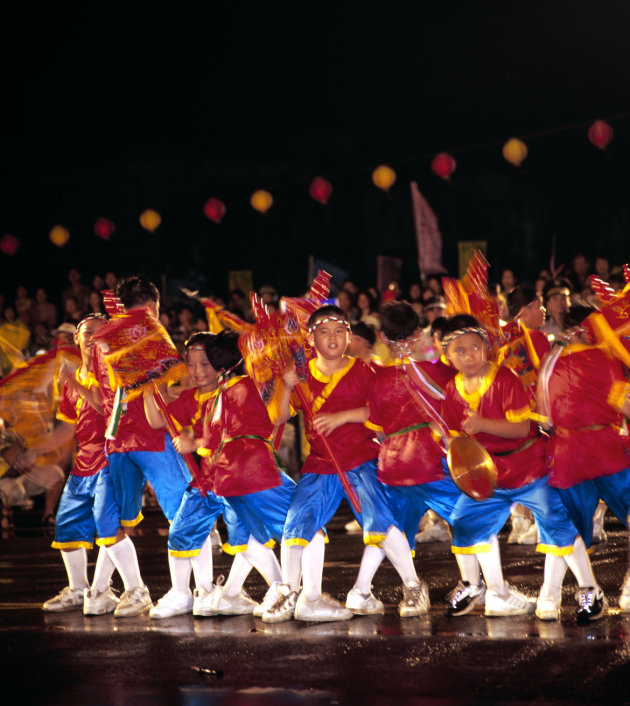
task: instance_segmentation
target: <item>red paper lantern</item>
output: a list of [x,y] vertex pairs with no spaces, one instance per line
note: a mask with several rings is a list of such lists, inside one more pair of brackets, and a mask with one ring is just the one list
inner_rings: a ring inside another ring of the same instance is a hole
[[102,217],[97,220],[94,225],[94,233],[99,237],[107,242],[115,230],[115,224],[110,220],[106,218]]
[[456,161],[452,156],[447,153],[439,153],[432,159],[431,168],[434,173],[441,178],[448,181],[456,169]]
[[216,198],[210,198],[204,205],[203,209],[206,217],[210,220],[216,223],[220,223],[226,212],[225,204],[220,200]]
[[0,251],[7,255],[14,255],[17,251],[19,247],[20,243],[17,237],[11,234],[5,234],[0,240]]
[[588,131],[588,138],[593,145],[600,149],[605,150],[612,140],[614,135],[613,127],[603,120],[596,120],[590,127]]
[[333,188],[331,183],[326,178],[321,177],[314,178],[309,187],[310,196],[316,201],[324,205],[326,204],[332,194]]

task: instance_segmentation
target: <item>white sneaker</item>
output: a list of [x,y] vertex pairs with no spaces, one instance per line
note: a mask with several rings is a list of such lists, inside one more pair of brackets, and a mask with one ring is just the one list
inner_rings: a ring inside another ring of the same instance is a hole
[[296,603],[294,615],[295,619],[304,621],[315,622],[326,622],[333,621],[348,620],[353,617],[353,612],[342,604],[326,594],[321,595],[313,601],[307,600],[303,592],[299,596]]
[[298,598],[298,592],[292,589],[286,584],[279,584],[277,590],[277,599],[274,604],[263,613],[262,617],[262,621],[266,623],[277,623],[287,621],[293,619],[296,605]]
[[536,522],[533,522],[529,527],[518,539],[518,545],[534,545],[539,543],[539,537],[538,528]]
[[149,615],[151,619],[165,619],[192,612],[193,606],[193,597],[191,592],[185,593],[181,592],[175,588],[171,588],[150,610]]
[[403,600],[398,606],[398,611],[401,618],[412,617],[428,614],[430,607],[430,603],[427,584],[422,580],[418,586],[403,586]]
[[42,604],[42,609],[47,612],[65,612],[75,610],[79,610],[83,609],[84,597],[83,589],[71,589],[68,585],[55,596]]
[[253,617],[262,617],[265,612],[273,606],[278,598],[278,590],[279,582],[274,580],[270,585],[261,603],[256,606],[253,611]]
[[217,585],[214,591],[214,595],[212,605],[212,609],[215,614],[226,615],[243,615],[252,614],[254,610],[258,605],[254,600],[250,598],[246,591],[242,590],[238,596],[226,596],[224,586]]
[[625,576],[624,581],[621,588],[621,594],[619,600],[619,607],[622,612],[630,612],[630,571]]
[[528,530],[531,525],[531,521],[527,518],[520,515],[511,515],[511,530],[506,542],[509,544],[517,544],[521,536]]
[[485,602],[485,615],[498,617],[501,616],[510,616],[532,614],[535,610],[535,600],[528,597],[515,589],[505,582],[504,587],[504,592],[500,594],[493,590],[487,588]]
[[357,520],[353,518],[353,520],[345,524],[344,527],[345,531],[350,534],[362,534],[363,530],[361,526]]
[[133,588],[123,593],[118,604],[114,610],[114,617],[131,617],[139,615],[153,606],[148,588],[144,585]]
[[415,535],[415,539],[416,543],[421,543],[442,542],[451,541],[451,534],[447,523],[442,520],[440,520],[434,523],[427,524],[427,526]]
[[111,587],[111,582],[105,591],[99,592],[91,588],[84,589],[84,596],[83,611],[84,615],[101,615],[113,612],[120,601]]
[[194,616],[205,617],[215,615],[212,606],[214,598],[214,586],[210,591],[203,588],[195,588],[193,592],[193,605],[192,612]]
[[552,621],[559,620],[561,615],[561,600],[562,599],[547,595],[540,594],[536,602],[535,614],[540,620],[547,621]]
[[365,595],[360,592],[358,588],[354,587],[347,595],[346,608],[350,609],[354,614],[361,615],[372,615],[384,613],[384,604],[371,593]]
[[591,542],[594,544],[607,541],[607,535],[604,529],[604,522],[607,506],[603,501],[600,501],[593,516],[593,529]]

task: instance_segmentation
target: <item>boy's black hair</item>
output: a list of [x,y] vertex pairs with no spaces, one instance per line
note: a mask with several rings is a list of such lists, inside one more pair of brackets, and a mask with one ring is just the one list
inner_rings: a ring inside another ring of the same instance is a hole
[[430,327],[430,335],[433,337],[436,333],[441,334],[445,324],[448,320],[447,317],[439,316],[432,323]]
[[529,286],[521,285],[517,285],[507,294],[506,301],[509,315],[513,320],[520,310],[539,298],[534,288]]
[[363,322],[358,322],[351,325],[351,331],[353,335],[360,337],[364,339],[372,346],[376,343],[376,333],[373,327]]
[[442,342],[447,335],[461,329],[472,328],[483,329],[480,323],[473,317],[467,314],[458,314],[448,319],[443,326],[439,336]]
[[[222,330],[211,339],[206,345],[206,354],[211,365],[217,371],[227,371],[233,368],[230,373],[234,375],[239,375],[243,374],[243,368],[242,355],[238,345],[239,335],[236,331]],[[240,365],[237,364],[241,361]]]
[[340,318],[349,323],[348,317],[342,309],[335,305],[324,305],[312,313],[308,320],[307,325],[309,329],[320,319],[330,316]]
[[577,305],[571,307],[568,312],[565,313],[563,323],[565,330],[581,324],[589,315],[595,311],[594,308],[586,306]]
[[385,336],[391,341],[395,341],[407,339],[410,336],[419,328],[420,322],[418,315],[414,308],[408,302],[400,301],[393,301],[384,305],[381,312],[381,329]]
[[205,348],[213,341],[216,336],[216,334],[206,331],[200,332],[195,332],[186,340],[184,345],[187,350],[193,346],[202,346]]
[[142,274],[137,274],[125,278],[117,282],[113,293],[118,297],[126,309],[130,309],[151,302],[157,303],[160,297],[159,292],[155,284]]

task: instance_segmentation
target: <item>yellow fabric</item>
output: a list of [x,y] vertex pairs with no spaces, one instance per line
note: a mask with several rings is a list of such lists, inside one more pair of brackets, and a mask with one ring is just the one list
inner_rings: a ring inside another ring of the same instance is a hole
[[55,549],[76,549],[80,548],[91,549],[94,543],[85,541],[62,542],[52,541],[51,547]]
[[473,393],[466,393],[462,372],[456,374],[455,381],[456,389],[460,395],[468,404],[471,409],[475,412],[477,411],[482,397],[487,391],[493,382],[499,370],[499,366],[490,362],[490,368],[488,374],[483,377],[479,386]]
[[491,543],[481,543],[468,547],[461,547],[451,546],[452,553],[457,554],[469,554],[486,553],[491,551]]
[[77,421],[76,419],[72,419],[63,414],[59,411],[58,411],[56,415],[56,418],[60,421],[73,425],[77,425]]
[[169,555],[174,557],[181,558],[187,558],[194,557],[199,555],[201,550],[200,549],[186,550],[181,551],[169,549]]
[[381,432],[383,431],[383,427],[372,423],[368,420],[364,422],[364,426],[365,426],[369,429],[377,432]]
[[566,556],[573,553],[573,545],[562,547],[540,543],[536,547],[536,551],[545,554],[550,554],[554,556]]
[[222,545],[222,551],[228,554],[233,556],[238,553],[246,551],[247,547],[247,544],[243,545],[231,545],[227,543]]
[[140,514],[133,520],[121,520],[120,524],[124,527],[134,527],[138,525],[144,518],[142,513],[138,513]]
[[622,381],[616,381],[612,384],[607,397],[607,401],[610,406],[617,410],[621,410],[626,400],[626,396],[630,391],[630,384]]
[[114,537],[107,537],[105,538],[97,538],[96,541],[97,546],[110,546],[115,544],[118,538]]
[[309,360],[309,368],[311,373],[316,380],[325,384],[324,388],[320,394],[313,402],[312,410],[313,414],[318,412],[335,389],[337,385],[350,370],[357,360],[353,358],[346,358],[347,364],[344,368],[334,373],[329,377],[320,372],[316,364],[316,359]]
[[524,407],[518,410],[506,410],[505,414],[506,420],[512,423],[518,423],[530,419],[532,414],[529,405],[526,407]]

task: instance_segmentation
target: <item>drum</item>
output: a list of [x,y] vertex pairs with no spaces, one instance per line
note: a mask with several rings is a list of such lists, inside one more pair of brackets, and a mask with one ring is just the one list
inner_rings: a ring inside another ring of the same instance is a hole
[[447,457],[447,462],[452,478],[459,489],[474,500],[483,500],[491,497],[496,487],[496,480],[497,474],[496,467],[492,458],[486,449],[477,440],[464,436],[453,438],[450,444]]

